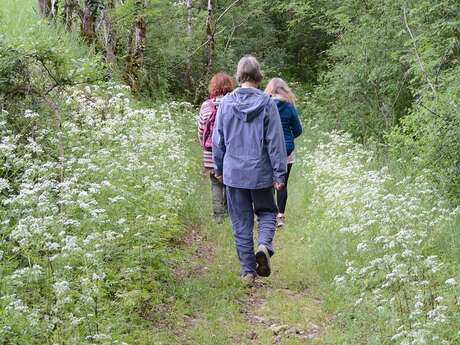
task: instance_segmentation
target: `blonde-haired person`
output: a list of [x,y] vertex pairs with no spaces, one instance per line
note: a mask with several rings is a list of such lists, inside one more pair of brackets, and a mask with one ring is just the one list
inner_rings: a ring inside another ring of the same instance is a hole
[[285,188],[277,191],[277,196],[276,196],[278,208],[277,221],[277,227],[281,227],[284,226],[285,218],[285,211],[288,197],[287,186],[289,175],[293,164],[295,160],[294,151],[294,139],[301,135],[302,129],[297,110],[295,106],[296,97],[286,82],[280,78],[273,78],[268,84],[265,90],[266,93],[272,96],[277,106],[281,119],[288,158],[287,161],[288,162],[287,173],[285,181]]

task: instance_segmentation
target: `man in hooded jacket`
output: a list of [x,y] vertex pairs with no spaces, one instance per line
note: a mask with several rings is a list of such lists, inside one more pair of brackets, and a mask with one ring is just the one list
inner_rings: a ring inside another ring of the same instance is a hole
[[[287,167],[287,156],[280,118],[277,107],[271,97],[256,88],[262,79],[259,64],[253,56],[245,56],[239,61],[236,78],[241,87],[229,94],[223,99],[218,111],[213,136],[213,155],[216,176],[222,178],[226,187],[228,206],[237,252],[240,262],[242,280],[251,284],[256,276],[269,276],[271,272],[270,265],[270,258],[274,253],[272,242],[276,227],[276,215],[277,209],[273,194],[273,188],[279,190],[283,188]],[[253,233],[254,213],[257,217],[259,226],[257,251],[254,253]]]

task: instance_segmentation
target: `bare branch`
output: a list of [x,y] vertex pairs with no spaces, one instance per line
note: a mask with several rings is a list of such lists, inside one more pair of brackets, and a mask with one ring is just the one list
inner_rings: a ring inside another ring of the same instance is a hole
[[243,0],[236,0],[224,10],[217,19],[216,22],[216,24],[225,16],[227,12],[240,2]]
[[228,39],[224,50],[225,53],[230,46],[231,41],[235,33],[237,28],[238,28],[247,22],[251,16],[248,16],[247,18],[242,21],[242,22],[237,25],[236,26],[233,20],[233,26],[232,31]]
[[435,97],[437,96],[436,91],[426,71],[425,67],[421,58],[418,52],[417,46],[416,44],[416,40],[408,24],[406,7],[404,7],[403,10],[404,19],[405,25],[411,38],[412,43],[420,68],[425,79],[432,91]]

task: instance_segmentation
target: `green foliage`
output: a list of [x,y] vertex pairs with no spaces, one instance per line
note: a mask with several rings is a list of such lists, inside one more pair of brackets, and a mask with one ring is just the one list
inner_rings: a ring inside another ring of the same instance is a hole
[[454,90],[459,87],[458,71],[449,80],[449,85],[443,90],[439,89],[436,101],[430,96],[420,98],[420,103],[402,120],[401,125],[388,135],[388,140],[390,147],[390,152],[395,159],[402,159],[405,163],[415,173],[423,170],[431,180],[443,189],[453,201],[458,203],[460,199],[460,123],[458,95]]
[[[311,25],[307,20],[315,20],[314,14],[309,13],[309,17],[301,19],[294,11],[283,10],[278,1],[263,1],[257,0],[245,1],[235,5],[233,0],[214,2],[213,22],[215,33],[215,55],[211,73],[223,71],[233,75],[237,61],[245,54],[254,54],[262,61],[266,77],[283,75],[310,83],[314,82],[321,67],[320,56],[332,39],[322,29]],[[193,7],[191,11],[191,32],[188,34],[188,12],[184,2],[177,3],[160,1],[150,2],[144,14],[148,23],[148,33],[145,56],[145,62],[142,79],[142,94],[152,97],[160,95],[171,94],[197,101],[206,96],[207,83],[210,77],[207,71],[207,38],[206,34],[207,6],[205,2],[193,1]],[[117,39],[117,48],[120,53],[126,50],[126,33],[132,23],[132,2],[128,2],[117,7],[112,13]]]
[[375,141],[388,144],[396,159],[403,157],[415,167],[414,175],[428,167],[432,179],[456,201],[459,196],[459,137],[458,96],[455,91],[458,85],[458,63],[460,44],[458,25],[459,4],[455,1],[396,1],[390,2],[372,1],[360,2],[351,0],[340,2],[326,2],[320,13],[325,13],[328,18],[325,22],[326,29],[339,38],[328,51],[330,70],[324,74],[309,103],[309,113],[325,127],[345,130],[364,142]]
[[403,38],[400,33],[402,27],[399,3],[384,3],[377,1],[373,1],[359,7],[353,2],[346,2],[332,9],[328,13],[341,27],[342,33],[340,38],[337,42],[329,51],[329,57],[333,64],[331,69],[324,77],[314,96],[318,106],[314,109],[316,117],[328,125],[347,130],[354,135],[363,138],[375,137],[382,138],[383,134],[392,129],[411,103],[411,96],[407,88],[407,82],[406,66],[400,63],[401,56],[405,50]]
[[[172,96],[198,101],[205,97],[210,73],[222,70],[232,74],[241,55],[254,53],[262,63],[266,77],[278,76],[303,82],[293,84],[300,97],[299,105],[306,129],[303,156],[307,195],[296,203],[296,232],[285,234],[287,256],[274,259],[281,271],[268,304],[283,322],[318,322],[313,318],[326,318],[318,305],[305,317],[310,301],[301,294],[311,284],[323,287],[328,311],[338,317],[331,325],[332,333],[324,337],[325,343],[388,344],[438,344],[443,340],[458,343],[458,271],[460,252],[458,211],[447,205],[444,193],[454,205],[460,198],[460,164],[459,69],[460,37],[457,0],[341,1],[319,0],[299,1],[213,1],[216,46],[212,68],[208,73],[206,42],[207,1],[193,1],[190,35],[187,9],[181,1],[92,1],[90,9],[97,19],[97,39],[91,47],[81,41],[77,15],[68,32],[61,27],[62,11],[54,20],[37,20],[34,0],[5,0],[0,9],[0,256],[1,260],[0,343],[11,344],[118,344],[124,342],[149,345],[154,341],[180,342],[171,334],[152,334],[151,326],[165,320],[183,327],[187,317],[198,315],[206,319],[188,332],[195,343],[235,342],[249,327],[241,324],[240,305],[228,300],[245,298],[234,278],[236,266],[226,269],[233,251],[229,233],[209,233],[217,245],[217,259],[206,275],[185,282],[173,280],[171,269],[183,254],[177,251],[177,239],[187,227],[200,225],[207,209],[196,209],[202,195],[195,194],[196,162],[192,157],[194,109],[187,103],[155,103],[146,109],[130,100],[128,88],[103,81],[108,78],[121,80],[125,75],[134,21],[142,16],[148,24],[143,61],[138,77],[144,101]],[[106,33],[101,17],[109,3],[117,5],[107,11],[114,29],[116,65],[107,67],[103,60]],[[332,143],[317,145],[320,127],[342,129],[371,146],[386,148],[376,153],[354,143],[347,134],[332,134]],[[304,225],[301,205],[313,201]],[[332,279],[347,286],[347,290],[331,290]],[[172,303],[171,292],[177,297],[173,315],[166,315]],[[271,340],[272,334],[264,329],[259,340]],[[228,336],[229,329],[240,333],[238,337]],[[209,337],[209,328],[217,330],[215,337]],[[292,297],[285,287],[297,292]],[[202,302],[203,293],[211,297]]]
[[141,333],[148,329],[151,321],[160,318],[155,308],[165,297],[164,284],[171,278],[171,268],[179,256],[174,244],[183,230],[180,215],[186,199],[195,186],[190,181],[193,160],[188,149],[191,136],[189,130],[194,126],[192,108],[187,104],[180,103],[158,104],[149,109],[135,109],[126,95],[126,87],[109,84],[104,87],[90,86],[69,88],[52,96],[63,99],[61,130],[39,126],[46,122],[46,115],[30,111],[14,115],[29,122],[30,132],[15,133],[2,117],[0,124],[2,142],[0,149],[0,203],[1,226],[0,254],[4,263],[0,272],[2,281],[0,307],[2,313],[0,339],[2,343],[35,344],[58,342],[65,344],[93,344],[103,340],[105,344],[124,341],[142,344],[142,340],[130,337],[134,326]]
[[[460,199],[460,106],[457,90],[460,86],[459,69],[458,65],[460,56],[460,33],[458,29],[460,5],[456,2],[450,1],[445,1],[441,4],[435,4],[428,2],[424,2],[408,13],[408,23],[412,28],[414,39],[411,43],[416,45],[410,55],[405,57],[411,65],[415,81],[412,85],[412,92],[417,95],[416,99],[409,114],[403,120],[400,127],[396,128],[389,136],[388,141],[391,146],[391,150],[395,158],[401,157],[407,160],[417,171],[428,169],[430,178],[442,188],[457,204]],[[434,30],[425,30],[430,26]]]
[[[0,44],[0,229],[1,286],[0,291],[0,344],[33,344],[56,343],[68,344],[123,343],[148,344],[151,323],[161,317],[156,308],[166,297],[165,284],[171,277],[171,268],[180,257],[176,244],[177,238],[183,231],[181,211],[194,186],[190,172],[194,161],[187,148],[191,146],[194,111],[188,103],[153,104],[150,109],[137,109],[139,104],[131,103],[126,87],[104,82],[105,70],[100,61],[75,35],[63,31],[59,25],[37,20],[29,1],[10,1],[0,9],[2,14]],[[20,18],[30,27],[22,31],[11,14],[25,6]]]
[[[31,109],[36,110],[43,106],[43,99],[53,88],[84,83],[88,81],[96,82],[104,78],[104,72],[98,57],[90,52],[76,36],[65,32],[59,25],[51,26],[47,23],[38,19],[29,0],[12,1],[8,0],[0,9],[0,72],[0,108],[7,110]],[[18,17],[12,13],[20,13]]]

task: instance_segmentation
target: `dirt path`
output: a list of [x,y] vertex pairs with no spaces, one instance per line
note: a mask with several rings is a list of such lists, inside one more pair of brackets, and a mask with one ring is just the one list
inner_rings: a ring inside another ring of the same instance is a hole
[[[284,289],[279,291],[274,291],[273,287],[266,283],[259,281],[254,288],[249,289],[247,298],[242,307],[242,313],[245,319],[248,323],[257,327],[262,327],[273,333],[273,339],[272,344],[276,345],[283,344],[283,340],[290,339],[296,341],[301,344],[309,344],[311,340],[318,338],[321,332],[321,327],[311,322],[308,329],[302,329],[297,325],[279,323],[281,320],[276,319],[276,315],[272,315],[266,311],[268,303],[267,299],[260,296],[260,290],[263,289],[268,292],[269,295],[278,294],[284,295],[285,299],[303,300],[309,297],[298,293],[288,289]],[[258,340],[258,335],[256,331],[252,331],[248,337],[253,341],[250,343],[256,345],[261,344]]]
[[[259,279],[254,287],[249,289],[242,286],[238,278],[238,264],[231,235],[231,229],[228,223],[219,226],[209,225],[192,229],[184,239],[182,245],[190,252],[190,257],[175,270],[176,282],[171,286],[173,297],[169,306],[168,317],[158,331],[162,340],[154,344],[230,345],[239,344],[258,345],[323,344],[322,340],[329,317],[325,312],[323,302],[320,297],[318,283],[304,259],[304,253],[308,248],[305,241],[306,202],[308,197],[294,171],[291,184],[287,224],[285,228],[277,233],[275,241],[277,252],[272,261],[273,275],[267,279]],[[209,212],[209,208],[203,208],[203,218]],[[208,199],[203,195],[203,204],[207,205]]]

